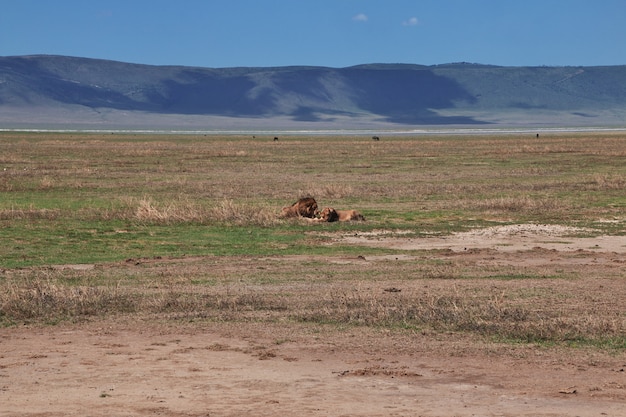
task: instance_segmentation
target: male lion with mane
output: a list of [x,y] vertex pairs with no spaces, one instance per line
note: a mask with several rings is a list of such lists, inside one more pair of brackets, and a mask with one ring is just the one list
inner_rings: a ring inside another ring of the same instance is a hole
[[300,217],[311,218],[315,218],[318,213],[318,206],[316,200],[312,197],[304,197],[299,199],[294,203],[290,206],[284,207],[282,209],[281,217],[285,218]]
[[330,207],[326,207],[321,211],[320,215],[320,219],[327,222],[344,221],[365,221],[365,217],[355,210],[337,210]]

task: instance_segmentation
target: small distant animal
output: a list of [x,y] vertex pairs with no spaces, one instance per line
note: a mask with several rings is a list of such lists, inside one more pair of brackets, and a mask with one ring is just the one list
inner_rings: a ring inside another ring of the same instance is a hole
[[372,140],[377,141],[381,140],[380,139],[379,136],[372,136]]
[[318,205],[316,201],[313,197],[302,197],[295,202],[290,206],[284,207],[282,208],[281,217],[286,218],[298,217],[313,218],[317,217],[318,211]]
[[365,221],[365,217],[355,210],[337,210],[331,207],[325,207],[320,213],[320,219],[327,222],[344,221]]
[[272,140],[277,141],[279,140],[278,137],[273,137],[275,138]]

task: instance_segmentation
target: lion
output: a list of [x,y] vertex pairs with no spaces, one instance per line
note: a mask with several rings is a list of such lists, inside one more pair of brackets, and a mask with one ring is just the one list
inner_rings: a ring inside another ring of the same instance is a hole
[[365,221],[365,217],[355,210],[337,210],[330,207],[325,207],[320,213],[320,219],[327,222],[344,221]]
[[299,199],[294,203],[290,206],[284,207],[282,209],[281,217],[286,218],[296,217],[315,218],[318,213],[318,206],[316,200],[312,197],[304,197]]

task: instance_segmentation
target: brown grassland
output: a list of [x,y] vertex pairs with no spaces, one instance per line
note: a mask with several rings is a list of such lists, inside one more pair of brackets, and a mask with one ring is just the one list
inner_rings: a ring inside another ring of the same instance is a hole
[[[0,415],[81,415],[86,406],[96,415],[373,415],[626,415],[621,405],[626,401],[626,192],[626,132],[476,135],[388,136],[375,141],[363,136],[267,136],[4,132],[0,134],[0,404]],[[318,223],[279,218],[280,209],[302,196],[314,196],[320,206],[359,210],[366,222]]]

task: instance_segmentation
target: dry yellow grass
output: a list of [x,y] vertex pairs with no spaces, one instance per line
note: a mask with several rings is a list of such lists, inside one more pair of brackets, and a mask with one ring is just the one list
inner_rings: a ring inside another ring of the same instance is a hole
[[204,257],[184,259],[133,260],[81,270],[72,268],[42,269],[6,271],[0,301],[0,317],[13,322],[55,322],[59,320],[83,320],[96,317],[133,315],[146,320],[170,320],[286,323],[290,322],[324,324],[336,326],[371,326],[425,333],[452,331],[505,340],[544,343],[562,342],[603,345],[623,348],[626,322],[621,306],[626,294],[619,265],[600,268],[592,263],[567,266],[567,258],[553,265],[523,266],[494,265],[485,267],[461,256],[449,256],[446,261],[433,259],[399,262],[366,262],[355,260],[338,264],[325,257],[307,257],[300,259],[233,257]]
[[[515,266],[509,257],[485,267],[493,252],[478,260],[470,253],[456,257],[436,251],[411,252],[416,258],[410,262],[360,261],[356,249],[332,247],[332,229],[316,235],[312,226],[278,219],[280,208],[304,194],[313,195],[321,206],[359,209],[369,220],[349,229],[351,233],[381,229],[408,230],[412,235],[441,234],[491,222],[542,222],[598,226],[606,233],[622,233],[625,219],[626,135],[613,133],[542,136],[541,141],[533,137],[502,136],[436,137],[386,137],[379,142],[357,137],[283,137],[280,142],[242,137],[170,137],[3,133],[0,160],[0,190],[8,197],[0,202],[4,252],[18,261],[35,238],[42,240],[41,251],[54,250],[47,242],[49,229],[61,235],[56,244],[75,239],[77,252],[108,244],[121,235],[131,243],[116,248],[130,248],[136,235],[141,252],[150,254],[165,246],[187,242],[167,240],[170,235],[199,245],[210,233],[194,235],[195,230],[239,236],[226,256],[214,256],[209,250],[175,258],[154,256],[135,258],[122,252],[115,262],[96,263],[86,270],[53,267],[45,262],[30,268],[2,268],[0,276],[0,321],[5,324],[87,319],[104,315],[131,314],[152,319],[333,323],[340,326],[378,326],[424,332],[459,331],[491,337],[532,341],[606,343],[624,347],[626,325],[621,302],[625,298],[621,257],[607,258],[602,265],[573,262],[569,255],[552,264]],[[262,254],[247,253],[244,239],[261,231]],[[298,255],[281,256],[290,243],[283,236],[304,235]],[[371,252],[393,256],[397,251],[382,248]],[[186,236],[173,233],[185,226]],[[518,255],[522,260],[534,253]]]

